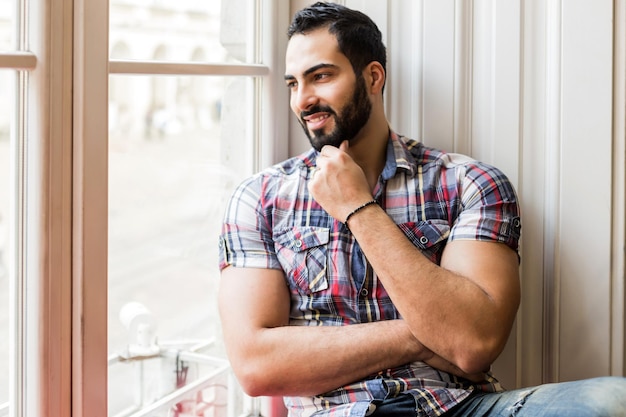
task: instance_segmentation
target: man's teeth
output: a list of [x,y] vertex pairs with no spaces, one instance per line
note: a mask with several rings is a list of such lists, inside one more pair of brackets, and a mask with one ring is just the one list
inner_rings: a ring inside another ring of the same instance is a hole
[[329,117],[328,115],[323,115],[325,116],[321,116],[314,118],[310,118],[308,121],[313,123],[318,122]]

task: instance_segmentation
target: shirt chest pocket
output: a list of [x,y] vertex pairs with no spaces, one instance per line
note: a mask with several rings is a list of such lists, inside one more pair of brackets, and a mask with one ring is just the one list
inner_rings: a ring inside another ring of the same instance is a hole
[[410,222],[397,225],[412,243],[421,250],[423,254],[436,264],[440,264],[441,256],[450,233],[450,227],[447,221],[443,220],[431,220],[419,222]]
[[329,241],[330,230],[328,228],[300,226],[275,232],[274,239],[277,257],[288,279],[290,287],[300,293],[308,294],[328,289],[327,268],[328,262],[327,258],[328,252],[327,245]]

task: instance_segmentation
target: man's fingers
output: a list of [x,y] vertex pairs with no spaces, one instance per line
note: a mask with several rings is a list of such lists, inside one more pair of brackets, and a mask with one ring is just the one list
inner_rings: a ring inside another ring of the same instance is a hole
[[321,149],[320,154],[321,156],[325,157],[329,157],[333,155],[337,150],[337,148],[331,145],[326,145]]

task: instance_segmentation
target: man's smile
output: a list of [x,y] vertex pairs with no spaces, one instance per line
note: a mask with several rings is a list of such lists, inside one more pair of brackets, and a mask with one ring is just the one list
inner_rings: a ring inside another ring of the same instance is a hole
[[330,117],[331,115],[327,113],[316,113],[316,114],[309,116],[303,118],[307,125],[309,129],[313,130],[317,130],[322,128]]

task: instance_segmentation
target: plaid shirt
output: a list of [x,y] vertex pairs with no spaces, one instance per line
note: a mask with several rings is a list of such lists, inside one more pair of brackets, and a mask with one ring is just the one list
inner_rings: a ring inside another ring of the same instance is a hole
[[[336,326],[400,318],[399,314],[356,241],[344,224],[328,215],[312,198],[307,187],[318,153],[312,149],[306,153],[269,168],[248,179],[237,188],[226,211],[220,242],[220,270],[228,266],[282,269],[291,293],[290,325],[313,326]],[[503,242],[517,252],[520,233],[520,216],[515,191],[503,173],[495,168],[461,155],[441,152],[391,132],[386,163],[373,196],[410,240],[433,262],[439,264],[446,241],[458,239]],[[503,390],[491,374],[483,384],[474,384],[417,362],[397,368],[385,370],[369,378],[314,397],[285,397],[291,416],[364,416],[371,401],[392,397],[402,392],[412,393],[424,415],[439,416],[468,396],[473,390],[494,391]]]

